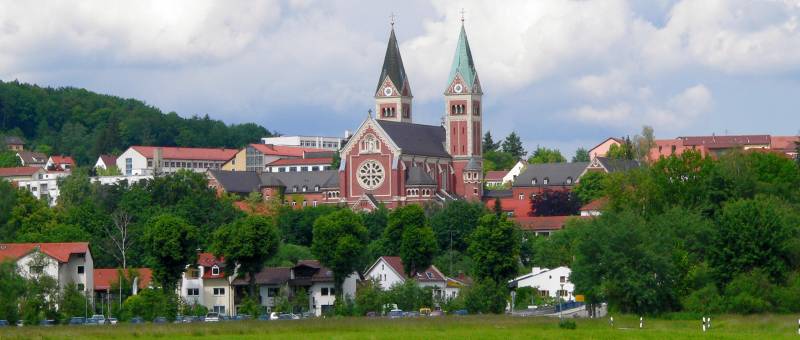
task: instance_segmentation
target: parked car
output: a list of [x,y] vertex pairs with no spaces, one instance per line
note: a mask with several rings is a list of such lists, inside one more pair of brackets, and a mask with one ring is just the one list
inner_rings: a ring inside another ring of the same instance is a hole
[[386,315],[391,319],[402,318],[404,315],[403,311],[399,309],[393,309]]
[[284,313],[279,315],[278,314],[278,319],[281,320],[299,320],[300,318],[300,316],[295,314],[288,313]]
[[266,314],[262,314],[258,316],[257,320],[262,321],[269,321],[270,319],[270,315]]
[[41,320],[39,324],[40,326],[49,327],[53,326],[56,324],[55,320]]
[[118,319],[116,318],[110,317],[112,318],[108,318],[107,321],[108,324],[115,325],[118,323]]
[[429,316],[433,317],[437,317],[442,316],[444,315],[443,311],[439,310],[434,310],[436,311],[432,311]]
[[404,313],[404,317],[419,317],[420,315],[420,313],[415,311],[409,311],[411,312],[406,312]]
[[0,320],[0,327],[5,327],[9,326],[9,322],[6,320]]
[[271,312],[273,313],[270,313],[270,320],[278,320],[279,318],[279,314],[275,312]]
[[92,321],[88,321],[87,319],[87,323],[90,323],[99,325],[103,325],[106,323],[105,316],[101,314],[96,314],[94,315],[93,315],[88,319]]
[[310,318],[315,317],[315,315],[314,313],[309,311],[310,312],[305,312],[301,314],[301,317],[304,318]]
[[85,318],[81,317],[72,317],[68,322],[69,325],[82,325],[86,323],[86,322]]
[[468,311],[465,309],[462,309],[454,311],[450,314],[462,316],[467,315],[468,315]]
[[157,316],[159,317],[155,317],[153,321],[154,324],[164,324],[168,323],[168,322],[167,318],[162,316]]
[[145,322],[143,318],[141,317],[132,317],[129,322],[132,324],[143,324]]
[[24,326],[24,322],[23,320],[19,320],[16,322],[16,326],[18,327],[22,327]]
[[370,318],[373,318],[378,316],[378,313],[373,311],[371,311],[366,313],[366,316]]
[[207,322],[219,322],[221,319],[218,313],[214,312],[210,312],[206,314],[204,321]]

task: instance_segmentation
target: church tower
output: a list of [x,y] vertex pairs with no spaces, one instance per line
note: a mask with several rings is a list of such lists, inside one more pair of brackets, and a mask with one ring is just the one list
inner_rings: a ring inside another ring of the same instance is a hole
[[465,30],[462,17],[462,23],[460,33],[445,92],[445,114],[446,144],[449,152],[453,158],[455,173],[454,183],[461,184],[455,186],[456,193],[468,199],[480,199],[482,193],[482,91]]
[[403,64],[392,23],[392,26],[381,72],[376,89],[375,96],[375,110],[377,119],[401,122],[412,122],[412,96],[409,84]]

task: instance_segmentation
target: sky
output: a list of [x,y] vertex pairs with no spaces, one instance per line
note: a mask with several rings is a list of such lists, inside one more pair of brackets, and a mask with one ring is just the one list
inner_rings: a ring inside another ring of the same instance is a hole
[[268,0],[256,1],[22,1],[0,0],[0,78],[54,87],[71,86],[117,96],[138,98],[167,112],[173,111],[183,116],[206,115],[231,123],[255,122],[283,134],[343,136],[345,130],[354,130],[374,105],[373,97],[390,29],[390,15],[394,12],[396,33],[414,97],[415,123],[439,124],[445,108],[443,96],[464,10],[465,27],[484,92],[483,126],[499,139],[516,130],[530,151],[537,146],[556,147],[570,157],[578,147],[590,148],[608,137],[633,136],[645,125],[653,126],[657,139],[690,135],[757,134],[794,135],[800,131],[800,0],[617,0],[575,1],[563,0],[445,1],[435,0],[379,1]]

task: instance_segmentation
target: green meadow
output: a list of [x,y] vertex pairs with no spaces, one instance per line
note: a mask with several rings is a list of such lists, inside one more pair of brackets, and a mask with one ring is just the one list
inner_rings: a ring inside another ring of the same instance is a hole
[[111,326],[69,326],[6,328],[0,329],[0,339],[185,339],[202,337],[212,339],[444,339],[680,339],[706,338],[723,339],[764,339],[799,338],[797,316],[788,315],[721,316],[712,319],[712,328],[704,333],[701,328],[701,320],[679,320],[645,319],[644,329],[639,329],[638,318],[633,316],[616,316],[613,328],[606,319],[576,319],[577,329],[560,329],[558,319],[543,317],[518,317],[487,315],[477,316],[398,319],[393,320],[382,318],[337,318],[288,321],[248,321],[213,323],[174,324],[156,325],[151,324],[137,325],[123,324]]

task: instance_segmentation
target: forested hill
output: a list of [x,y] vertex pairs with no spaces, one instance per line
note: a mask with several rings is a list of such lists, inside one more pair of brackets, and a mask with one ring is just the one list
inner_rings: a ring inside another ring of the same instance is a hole
[[67,87],[61,88],[52,88],[16,82],[0,82],[0,134],[20,135],[25,138],[28,148],[51,154],[62,154],[74,156],[79,166],[93,164],[99,154],[113,153],[117,154],[132,145],[147,145],[199,147],[224,147],[237,148],[271,134],[265,127],[252,123],[227,125],[222,121],[210,119],[207,115],[200,117],[182,118],[174,112],[166,113],[139,100],[100,94],[83,89]]

